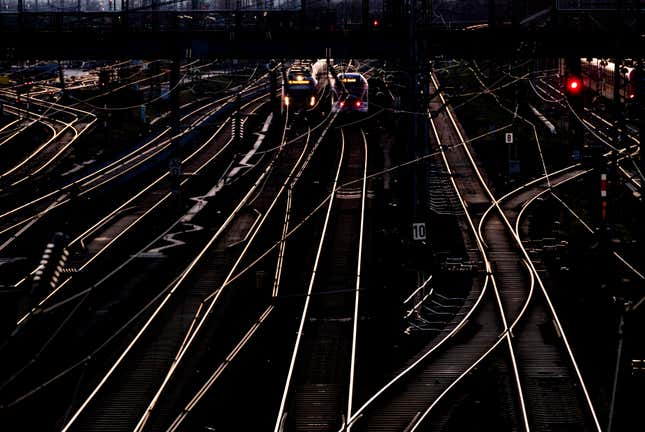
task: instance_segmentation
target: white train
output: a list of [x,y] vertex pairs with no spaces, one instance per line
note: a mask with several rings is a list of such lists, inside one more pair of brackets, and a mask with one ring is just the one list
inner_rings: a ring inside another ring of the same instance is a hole
[[[585,87],[608,99],[613,100],[614,96],[614,79],[615,63],[604,59],[594,58],[582,58],[581,63],[583,78],[583,83]],[[620,89],[621,101],[629,100],[635,98],[635,90],[636,68],[622,65],[620,69],[621,82]]]

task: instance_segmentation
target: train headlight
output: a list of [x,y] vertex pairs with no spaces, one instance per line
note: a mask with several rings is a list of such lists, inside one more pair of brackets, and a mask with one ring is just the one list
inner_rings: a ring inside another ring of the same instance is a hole
[[315,105],[316,101],[316,100],[315,96],[311,96],[309,104],[312,108]]

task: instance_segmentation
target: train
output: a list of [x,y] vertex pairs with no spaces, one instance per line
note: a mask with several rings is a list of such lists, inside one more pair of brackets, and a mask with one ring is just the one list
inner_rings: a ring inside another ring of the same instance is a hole
[[[615,63],[603,59],[593,58],[582,58],[581,62],[583,81],[584,87],[609,100],[614,100],[614,79]],[[628,101],[635,98],[636,90],[636,69],[630,66],[622,65],[620,69],[621,84],[619,89],[622,102]]]
[[304,64],[297,64],[292,66],[285,74],[283,79],[282,94],[282,101],[283,109],[291,111],[295,111],[305,109],[313,109],[316,105],[318,101],[318,84],[316,79],[312,74],[309,68]]
[[317,108],[326,106],[326,102],[322,106],[320,101],[327,100],[327,91],[331,89],[331,112],[357,112],[364,113],[368,112],[369,100],[369,88],[367,79],[359,72],[345,72],[336,74],[332,60],[319,59],[312,63],[307,61],[295,63],[283,74],[282,99],[282,108],[291,112],[299,112],[303,110],[311,111]]
[[17,82],[34,81],[52,78],[56,77],[58,73],[58,64],[55,62],[38,62],[38,63],[25,67],[13,67],[9,77],[13,80]]
[[332,79],[332,112],[357,112],[364,113],[368,112],[369,102],[368,98],[369,90],[368,81],[361,73],[355,72],[348,72],[339,74]]

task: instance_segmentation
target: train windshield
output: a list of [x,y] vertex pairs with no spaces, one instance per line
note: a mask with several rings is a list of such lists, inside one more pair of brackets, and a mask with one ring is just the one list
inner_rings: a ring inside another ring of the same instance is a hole
[[287,83],[290,89],[309,89],[312,84],[312,80],[310,76],[303,74],[292,74],[290,73],[287,79]]
[[359,77],[355,76],[339,76],[338,80],[337,87],[341,89],[344,87],[349,93],[354,94],[361,94],[365,86],[365,84]]

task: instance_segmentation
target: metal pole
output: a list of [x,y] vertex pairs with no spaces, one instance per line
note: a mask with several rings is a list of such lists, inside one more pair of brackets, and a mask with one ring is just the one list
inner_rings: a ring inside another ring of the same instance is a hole
[[[421,88],[420,103],[421,107],[420,111],[424,114],[417,116],[420,125],[421,139],[422,141],[421,146],[424,156],[430,153],[430,141],[429,136],[430,132],[429,119],[427,115],[429,103],[429,76],[430,72],[429,67],[429,59],[427,55],[428,50],[427,43],[423,40],[420,58],[420,80]],[[428,215],[430,210],[430,199],[431,189],[429,184],[431,172],[430,159],[425,159],[423,165],[424,193],[423,197],[424,203],[424,208]]]
[[364,31],[368,30],[370,25],[369,8],[369,0],[362,0],[362,24]]
[[496,13],[495,0],[488,0],[488,28],[493,30],[496,26]]
[[[418,110],[418,88],[417,84],[418,78],[418,45],[416,39],[416,0],[409,0],[408,19],[410,52],[409,59],[409,79],[410,85],[408,98],[409,98],[408,106],[412,113],[409,117],[410,127],[408,137],[409,159],[416,159],[418,156],[418,121],[415,114]],[[419,180],[419,166],[415,163],[412,170],[412,203],[413,217],[417,218],[417,213],[419,201],[419,194],[418,190]]]
[[58,71],[59,81],[61,89],[61,102],[65,102],[66,97],[65,90],[65,83],[63,69],[60,60],[58,62]]
[[23,0],[18,0],[17,4],[18,20],[18,26],[19,30],[21,28],[23,23],[23,19],[24,5]]
[[[617,0],[616,23],[616,55],[614,59],[614,73],[613,77],[614,85],[613,91],[614,125],[615,129],[614,134],[614,148],[621,149],[623,141],[622,136],[625,130],[623,106],[621,102],[621,94],[620,90],[622,86],[621,71],[621,67],[623,60],[621,45],[623,39],[622,34],[622,0]],[[617,208],[614,201],[617,194],[618,169],[617,164],[618,155],[613,150],[612,155],[613,163],[609,170],[609,183],[611,196],[607,206],[611,206],[611,211]]]
[[612,391],[608,421],[607,432],[611,432],[612,430],[615,413],[615,406],[618,384],[620,373],[620,367],[622,359],[623,344],[624,338],[624,320],[625,306],[623,305],[621,312],[618,329],[618,343],[616,360],[613,383],[612,387]]
[[[578,121],[573,113],[569,113],[569,133],[571,138],[569,152],[570,158],[576,151],[580,152],[584,146],[584,126]],[[582,78],[582,71],[581,62],[579,57],[568,57],[566,60],[566,69],[568,74]],[[584,107],[583,95],[579,95],[570,97],[571,108],[580,115],[583,113]]]
[[301,29],[305,29],[306,27],[307,16],[306,18],[307,11],[307,0],[302,0],[300,1],[301,11]]
[[178,52],[173,59],[171,69],[169,88],[170,93],[172,140],[170,154],[170,172],[172,188],[173,193],[179,195],[180,191],[181,159],[180,139],[176,137],[180,134],[180,100],[179,96],[180,70],[180,58]]
[[[644,58],[640,58],[638,62],[636,73],[636,79],[634,83],[635,87],[635,98],[636,110],[640,122],[639,126],[640,136],[639,153],[640,169],[642,173],[645,173],[645,157],[644,153],[645,149],[643,146],[645,142],[645,71]],[[641,181],[641,194],[645,196],[645,182]]]
[[[616,4],[617,8],[615,17],[616,45],[616,56],[614,59],[614,87],[613,91],[615,116],[614,123],[615,128],[614,135],[614,146],[619,149],[622,144],[621,134],[624,132],[624,115],[620,98],[621,76],[620,71],[622,60],[621,44],[622,40],[622,0],[617,0]],[[608,420],[607,432],[611,432],[613,425],[615,413],[615,407],[622,355],[624,336],[624,316],[627,304],[620,298],[621,304],[620,316],[618,330],[618,343],[616,361],[610,406]],[[612,197],[617,195],[617,184],[618,160],[616,151],[612,151],[613,165],[610,172],[611,177]],[[613,205],[612,210],[617,207]]]

